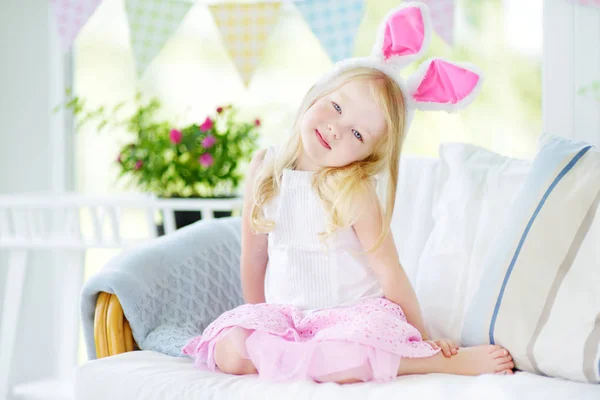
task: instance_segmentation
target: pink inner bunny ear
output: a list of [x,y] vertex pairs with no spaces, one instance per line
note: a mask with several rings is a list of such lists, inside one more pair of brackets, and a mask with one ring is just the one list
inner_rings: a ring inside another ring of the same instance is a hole
[[417,7],[406,7],[397,11],[387,18],[386,23],[383,41],[382,52],[386,60],[393,56],[408,56],[418,54],[421,50],[425,41],[425,26],[421,8]]
[[418,102],[454,104],[460,103],[472,94],[480,81],[480,75],[468,69],[445,61],[440,59],[434,59],[429,65],[425,74],[417,88],[412,95],[413,99]]

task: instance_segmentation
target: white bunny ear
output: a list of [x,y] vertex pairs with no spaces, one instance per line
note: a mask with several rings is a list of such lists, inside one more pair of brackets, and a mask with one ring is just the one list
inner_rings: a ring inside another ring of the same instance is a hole
[[418,69],[407,81],[407,87],[411,101],[418,110],[442,110],[450,112],[455,112],[469,105],[479,93],[483,80],[483,74],[477,67],[467,63],[452,63],[440,58],[433,58],[422,63]]
[[428,11],[427,6],[421,3],[406,3],[390,11],[382,23],[379,27],[375,44],[372,51],[372,55],[378,59],[384,64],[398,69],[402,68],[422,56],[428,48],[431,37],[431,22]]

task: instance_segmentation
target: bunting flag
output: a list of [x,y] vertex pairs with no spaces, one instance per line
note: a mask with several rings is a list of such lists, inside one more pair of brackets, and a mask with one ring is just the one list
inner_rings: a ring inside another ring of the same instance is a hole
[[90,17],[94,12],[102,0],[49,0],[54,13],[63,50],[68,51],[71,47],[74,41],[81,29],[87,22]]
[[150,63],[159,52],[178,27],[185,16],[193,4],[192,2],[186,2],[166,0],[125,0],[125,4],[129,21],[130,37],[138,74],[142,74]]
[[567,0],[571,3],[579,5],[595,7],[600,7],[600,0]]
[[[223,39],[225,45],[245,85],[247,85],[260,61],[267,41],[279,15],[281,2],[276,1],[253,3],[224,3],[211,5],[210,9]],[[124,0],[129,22],[131,42],[138,73],[142,74],[176,30],[194,3],[193,1],[171,0]],[[355,38],[364,14],[365,8],[365,0],[294,0],[295,5],[333,62],[353,56]],[[81,29],[85,25],[102,0],[49,0],[56,18],[58,29],[64,50],[69,50]],[[434,28],[446,43],[454,45],[454,26],[455,0],[420,0],[428,5]],[[574,4],[600,7],[600,0],[566,0]]]
[[454,43],[454,17],[456,4],[455,3],[456,0],[420,0],[428,6],[432,22],[433,27],[436,32],[448,45],[452,46]]
[[210,6],[211,13],[220,32],[224,43],[245,85],[247,86],[256,68],[260,62],[266,42],[279,16],[281,2],[265,2],[261,3],[216,4]]
[[295,2],[295,5],[309,25],[312,31],[319,40],[332,61],[336,62],[352,56],[354,49],[355,37],[364,14],[364,0],[306,0]]

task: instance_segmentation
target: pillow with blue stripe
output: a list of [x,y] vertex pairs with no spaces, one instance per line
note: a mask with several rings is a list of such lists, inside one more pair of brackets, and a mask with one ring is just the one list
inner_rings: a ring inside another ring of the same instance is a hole
[[498,344],[507,348],[512,354],[517,369],[545,375],[586,382],[600,383],[600,151],[588,144],[550,135],[542,135],[539,151],[523,184],[509,210],[505,225],[500,230],[484,261],[482,277],[475,295],[468,307],[463,328],[461,341],[463,345]]

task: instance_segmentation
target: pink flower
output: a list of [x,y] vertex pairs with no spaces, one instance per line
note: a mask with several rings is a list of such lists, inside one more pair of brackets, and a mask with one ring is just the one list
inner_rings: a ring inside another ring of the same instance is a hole
[[201,131],[206,131],[210,130],[213,126],[213,122],[208,116],[205,121],[203,123],[199,128]]
[[202,140],[201,145],[205,148],[207,149],[213,146],[216,142],[216,138],[213,136],[212,135],[208,135]]
[[135,165],[135,170],[139,170],[142,166],[143,165],[143,161],[142,160],[138,160]]
[[199,163],[204,167],[207,168],[214,164],[214,160],[212,155],[208,153],[205,153],[201,155],[199,159]]
[[118,163],[122,163],[122,153],[119,153],[119,154],[116,160]]
[[222,107],[218,107],[216,110],[219,114],[223,112],[224,108]]
[[172,143],[176,144],[180,143],[182,139],[182,135],[181,131],[174,129],[173,128],[170,132],[170,139]]
[[258,127],[259,125],[260,127],[261,123],[260,119],[256,119],[254,122],[254,125]]

